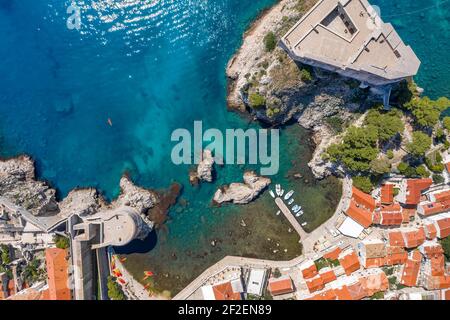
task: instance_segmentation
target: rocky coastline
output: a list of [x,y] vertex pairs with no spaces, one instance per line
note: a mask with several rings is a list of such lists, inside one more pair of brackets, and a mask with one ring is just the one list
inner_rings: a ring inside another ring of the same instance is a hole
[[51,187],[47,182],[38,180],[36,176],[34,162],[32,158],[26,155],[20,155],[13,158],[0,160],[0,195],[4,196],[17,205],[22,207],[30,212],[37,217],[42,216],[46,217],[56,215],[65,217],[75,213],[82,216],[91,215],[106,209],[116,208],[124,205],[132,207],[143,217],[145,222],[152,228],[154,223],[148,218],[148,211],[159,203],[160,196],[157,192],[136,186],[126,174],[121,177],[120,184],[120,195],[110,203],[103,197],[99,191],[94,188],[77,188],[73,190],[63,199],[58,201],[56,197],[56,190]]

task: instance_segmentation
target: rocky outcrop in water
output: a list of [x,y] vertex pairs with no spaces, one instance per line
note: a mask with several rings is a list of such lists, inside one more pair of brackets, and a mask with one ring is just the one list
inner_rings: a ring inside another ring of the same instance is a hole
[[244,183],[232,183],[217,190],[214,195],[213,202],[219,204],[226,202],[231,202],[237,204],[246,204],[254,200],[271,182],[269,178],[256,175],[256,172],[249,171],[244,173],[243,180],[244,178]]
[[202,159],[198,165],[197,170],[197,176],[199,180],[208,182],[212,182],[213,180],[213,166],[215,161],[213,156],[211,150],[206,149],[203,151],[203,155]]
[[27,156],[18,156],[20,157],[0,161],[0,196],[6,197],[17,205],[23,207],[29,211],[34,215],[47,215],[57,213],[59,210],[55,195],[55,190],[51,188],[44,182],[35,180],[35,169],[33,160]]
[[128,176],[124,175],[120,180],[120,184],[121,192],[119,196],[112,204],[115,206],[130,206],[137,210],[139,213],[144,214],[157,203],[158,199],[157,194],[150,190],[139,187],[133,184],[133,183]]

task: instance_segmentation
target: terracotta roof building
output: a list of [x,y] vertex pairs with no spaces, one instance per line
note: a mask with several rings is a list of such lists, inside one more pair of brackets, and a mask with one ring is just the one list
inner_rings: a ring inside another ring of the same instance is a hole
[[421,197],[422,192],[426,191],[432,184],[432,179],[428,178],[422,179],[406,179],[402,180],[400,187],[400,191],[397,199],[402,203],[409,205],[415,205],[419,204]]
[[394,231],[390,231],[388,234],[388,242],[390,246],[394,246],[405,247],[405,242],[401,231],[400,230],[396,230]]
[[450,218],[444,218],[436,221],[436,224],[435,224],[437,232],[437,236],[440,240],[441,239],[448,237],[450,234]]
[[358,257],[356,253],[352,248],[351,250],[347,250],[343,252],[339,255],[339,261],[344,270],[346,274],[346,275],[350,275],[352,273],[356,271],[360,268],[360,263]]
[[294,292],[294,288],[293,283],[290,277],[288,276],[282,276],[284,277],[277,278],[273,278],[269,279],[268,284],[268,288],[271,294],[274,295],[279,295],[286,294]]
[[352,199],[358,206],[370,211],[374,211],[376,207],[376,203],[372,196],[363,192],[357,188],[356,187],[352,187]]
[[360,276],[359,281],[365,292],[366,292],[367,296],[371,296],[378,292],[383,292],[388,290],[389,288],[389,283],[386,274],[382,271],[380,269],[380,272],[361,277]]
[[323,289],[325,285],[321,276],[319,275],[316,276],[316,277],[308,279],[306,279],[306,284],[310,292],[310,293],[321,290]]
[[429,216],[445,212],[450,211],[450,200],[447,200],[443,201],[428,203],[420,205],[417,210],[418,214],[422,215],[423,216]]
[[381,203],[384,204],[392,204],[394,199],[394,185],[392,184],[383,184],[381,188]]
[[421,255],[419,251],[418,250],[414,250],[410,255],[407,260],[402,270],[400,283],[406,286],[413,287],[417,285],[417,283],[420,267],[421,259]]
[[45,251],[46,265],[48,278],[49,294],[49,300],[71,300],[71,292],[68,286],[69,281],[68,276],[68,269],[67,250],[63,249],[55,248],[47,248]]
[[437,230],[434,224],[430,222],[424,224],[424,228],[426,236],[427,239],[431,240],[436,238],[437,234]]
[[313,261],[311,260],[309,260],[301,266],[300,267],[303,277],[304,278],[306,279],[315,277],[318,273],[317,268]]
[[418,227],[420,228],[413,228],[409,229],[406,231],[402,231],[402,233],[406,249],[407,248],[413,248],[417,247],[422,244],[425,240],[425,232],[423,227]]
[[351,200],[350,203],[349,207],[346,212],[346,214],[363,227],[368,228],[372,223],[372,211],[368,211],[368,210],[358,205],[355,201]]

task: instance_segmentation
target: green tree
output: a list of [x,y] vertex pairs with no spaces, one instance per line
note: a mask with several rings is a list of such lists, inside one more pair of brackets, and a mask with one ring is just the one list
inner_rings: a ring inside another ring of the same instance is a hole
[[357,177],[353,177],[353,186],[354,186],[362,191],[366,193],[370,193],[373,189],[374,187],[369,177],[363,176],[355,176]]
[[108,293],[108,297],[112,300],[126,300],[126,297],[120,285],[116,282],[114,277],[109,276],[107,282]]
[[251,107],[255,109],[263,107],[265,105],[266,101],[264,97],[258,93],[251,93],[249,96],[249,103]]
[[440,184],[444,182],[445,180],[443,176],[439,174],[433,174],[432,178],[434,183],[436,184]]
[[57,235],[54,237],[54,241],[57,248],[64,249],[68,249],[70,245],[70,243],[69,238],[63,236]]
[[401,174],[407,177],[413,177],[417,176],[417,174],[416,169],[412,167],[406,163],[405,162],[401,162],[397,167],[397,168],[400,173]]
[[368,113],[365,120],[366,125],[375,127],[377,131],[379,140],[383,142],[388,140],[392,138],[399,133],[403,132],[404,128],[404,125],[401,119],[401,114],[399,110],[394,109],[386,113],[381,113],[379,110],[371,109]]
[[416,168],[416,171],[417,175],[421,176],[423,178],[429,177],[430,175],[430,174],[426,169],[424,165],[420,165],[420,166]]
[[440,244],[442,245],[444,252],[444,256],[445,254],[446,261],[450,262],[450,237],[446,237],[440,241]]
[[450,117],[448,116],[447,116],[443,118],[443,125],[446,130],[450,132]]
[[424,156],[426,151],[430,148],[431,144],[431,139],[429,136],[422,132],[418,131],[414,131],[413,134],[413,141],[407,144],[407,149],[410,154],[416,157],[420,157]]
[[411,111],[415,119],[418,124],[424,127],[432,127],[438,123],[441,113],[445,110],[450,107],[450,101],[447,97],[442,97],[436,100],[432,100],[428,97],[419,98],[421,97],[415,97],[408,102],[404,106]]
[[276,46],[276,39],[275,34],[271,31],[265,35],[264,40],[265,50],[268,52],[270,52],[274,50]]
[[10,253],[10,249],[8,245],[2,244],[0,248],[1,253],[0,258],[1,256],[1,263],[5,265],[9,264],[11,262]]
[[390,172],[391,170],[391,166],[388,160],[384,158],[377,158],[373,160],[372,159],[370,166],[371,166],[371,170],[374,174],[378,175],[382,175]]
[[340,162],[346,166],[349,170],[357,172],[366,172],[370,170],[371,161],[375,159],[378,155],[377,142],[378,138],[376,129],[372,127],[355,127],[350,127],[345,135],[341,144],[333,144],[327,149],[327,153],[331,161],[336,162]]
[[311,73],[308,69],[302,69],[300,73],[301,80],[305,82],[309,82],[313,80]]

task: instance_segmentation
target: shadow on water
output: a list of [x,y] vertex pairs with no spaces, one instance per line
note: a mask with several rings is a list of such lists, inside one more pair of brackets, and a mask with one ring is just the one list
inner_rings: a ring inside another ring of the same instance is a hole
[[127,245],[122,247],[114,247],[115,252],[118,254],[122,254],[141,253],[139,254],[147,253],[154,249],[157,244],[158,240],[157,233],[154,229],[144,240],[136,239],[132,241]]

